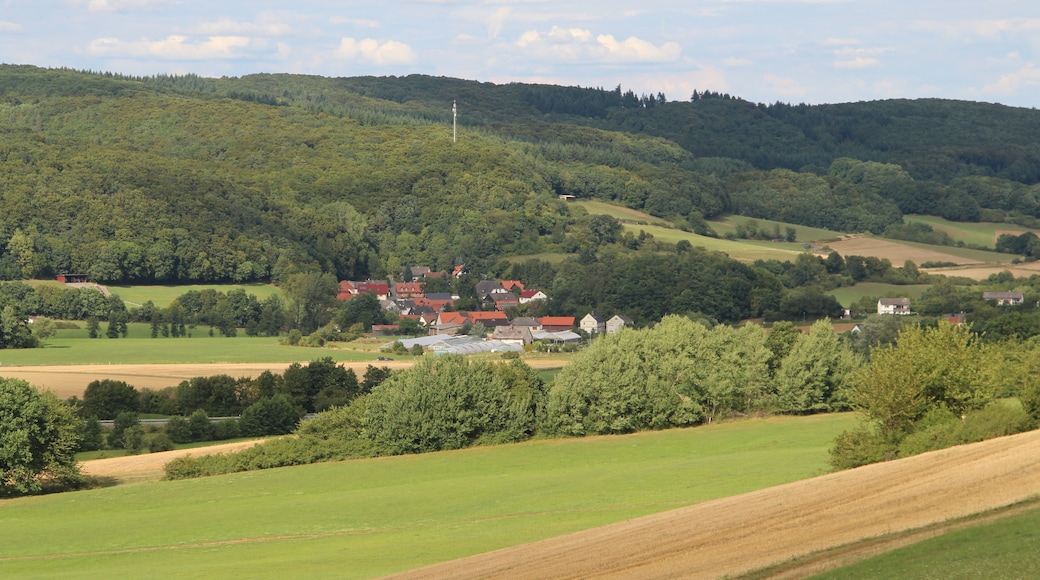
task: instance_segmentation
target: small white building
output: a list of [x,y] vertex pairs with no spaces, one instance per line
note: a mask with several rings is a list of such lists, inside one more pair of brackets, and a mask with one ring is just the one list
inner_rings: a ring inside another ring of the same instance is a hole
[[1011,305],[1009,306],[1022,305],[1024,302],[1024,294],[1021,292],[983,292],[983,299],[996,301],[997,305],[1000,306]]
[[617,314],[606,321],[605,328],[606,332],[612,334],[620,331],[624,326],[633,326],[633,320],[624,314]]
[[883,298],[878,300],[877,307],[877,311],[878,315],[887,314],[906,315],[911,314],[910,306],[911,302],[909,298],[902,297],[900,298]]
[[594,312],[589,312],[579,323],[579,327],[584,331],[591,336],[597,334],[606,332],[606,321],[601,316]]

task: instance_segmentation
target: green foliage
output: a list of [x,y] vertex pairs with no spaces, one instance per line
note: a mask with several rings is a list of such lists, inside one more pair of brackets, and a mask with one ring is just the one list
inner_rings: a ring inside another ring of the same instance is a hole
[[857,365],[854,355],[838,337],[829,321],[823,320],[813,324],[808,335],[800,336],[780,365],[775,378],[777,393],[777,408],[783,412],[792,413],[806,413],[848,410],[848,401],[845,392],[845,378]]
[[875,350],[869,363],[854,373],[851,378],[850,400],[868,421],[877,425],[889,437],[898,437],[931,408],[941,406],[958,415],[984,406],[992,399],[994,390],[986,373],[986,358],[979,342],[968,328],[940,322],[935,328],[906,327],[899,333],[895,347],[883,347]]
[[148,447],[149,452],[153,453],[173,450],[175,447],[174,443],[170,437],[165,433],[158,433],[149,440]]
[[[850,377],[849,399],[865,420],[864,427],[836,439],[831,464],[838,468],[851,467],[874,461],[1020,431],[1032,424],[1027,411],[991,403],[1004,374],[999,370],[1006,354],[992,348],[984,348],[968,327],[951,325],[941,321],[935,327],[907,326],[899,334],[895,344],[874,349],[869,363],[853,371]],[[1017,348],[1006,344],[1004,348]]]
[[35,493],[42,491],[46,485],[74,486],[81,482],[74,456],[79,446],[79,422],[70,407],[60,402],[50,393],[40,393],[26,382],[15,379],[0,379],[0,494]]
[[929,421],[922,420],[917,429],[900,442],[898,450],[899,458],[962,444],[971,443],[1022,432],[1031,429],[1034,424],[1033,419],[1021,407],[1009,405],[1002,401],[997,401],[981,409],[966,413],[963,418],[952,414],[944,409],[939,410],[945,415],[942,419]]
[[135,412],[139,409],[140,396],[137,390],[126,382],[107,379],[91,381],[84,391],[81,414],[86,417],[93,417],[106,420],[114,419],[121,412]]
[[136,412],[127,411],[123,411],[117,414],[113,422],[113,426],[107,437],[107,444],[109,448],[120,449],[134,449],[139,448],[140,440],[140,432],[131,432],[130,437],[130,443],[137,445],[137,447],[131,447],[127,445],[127,438],[126,433],[128,429],[140,428],[140,422]]
[[182,444],[192,442],[192,435],[190,425],[188,421],[185,417],[177,416],[169,418],[165,426],[165,434],[175,443]]
[[79,425],[78,433],[79,437],[79,445],[77,451],[93,451],[101,449],[104,443],[101,424],[97,417],[89,417],[83,420]]
[[278,435],[290,433],[296,425],[298,418],[291,403],[285,395],[280,394],[267,398],[262,398],[242,412],[240,420],[240,431],[243,436],[255,436]]
[[653,328],[623,332],[598,338],[558,374],[551,390],[543,418],[545,430],[550,434],[576,436],[605,433],[619,433],[690,425],[734,412],[749,412],[761,403],[769,382],[768,361],[772,352],[766,347],[766,335],[760,327],[748,326],[738,331],[726,326],[719,326],[710,331],[684,317],[668,316]]
[[520,361],[497,365],[487,362],[471,362],[460,356],[425,357],[410,369],[393,374],[373,390],[367,401],[366,420],[366,435],[383,451],[390,454],[416,453],[448,449],[457,449],[480,443],[497,443],[519,441],[534,434],[537,408],[544,394],[542,384],[536,373]]

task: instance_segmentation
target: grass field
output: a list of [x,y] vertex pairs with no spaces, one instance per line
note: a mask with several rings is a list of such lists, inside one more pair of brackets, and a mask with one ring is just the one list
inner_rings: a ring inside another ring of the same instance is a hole
[[579,530],[816,475],[823,471],[830,439],[856,421],[851,414],[729,422],[705,427],[579,440],[544,440],[515,445],[287,468],[186,481],[150,483],[0,502],[0,577],[137,576],[148,574],[214,577],[370,577]]
[[[0,358],[2,366],[21,365],[187,363],[250,362],[284,362],[315,359],[328,356],[338,361],[372,360],[376,354],[335,348],[311,348],[280,345],[277,338],[237,336],[232,338],[222,337],[217,333],[211,338],[208,327],[200,327],[190,330],[192,337],[170,338],[150,338],[150,326],[142,323],[128,324],[128,338],[110,339],[106,338],[88,339],[85,323],[79,323],[80,329],[59,330],[56,337],[46,340],[44,348],[4,350]],[[102,323],[102,336],[107,326]]]
[[714,220],[707,222],[720,236],[729,233],[735,233],[738,225],[746,225],[754,221],[760,231],[764,230],[772,232],[775,226],[780,228],[781,236],[786,235],[786,228],[794,228],[796,232],[796,239],[798,243],[835,240],[841,238],[844,234],[836,231],[769,220],[732,215],[720,220]]
[[125,301],[137,305],[141,305],[150,300],[157,306],[165,308],[180,296],[188,292],[213,289],[226,294],[229,290],[244,289],[247,293],[255,295],[261,300],[273,295],[282,295],[282,290],[270,284],[227,284],[225,285],[190,285],[168,286],[107,286],[110,291]]
[[574,201],[574,205],[584,208],[590,214],[594,214],[607,215],[622,220],[630,221],[639,224],[646,224],[657,225],[667,227],[674,227],[670,221],[636,210],[601,201],[592,200]]
[[925,284],[911,285],[901,285],[873,282],[859,282],[855,286],[847,287],[842,287],[826,292],[835,297],[841,305],[847,308],[865,296],[892,297],[909,297],[916,300],[930,285]]
[[904,221],[910,223],[922,223],[930,225],[934,230],[947,233],[952,239],[974,246],[993,248],[997,237],[1002,233],[1013,233],[1017,234],[1032,230],[1013,224],[986,222],[973,223],[963,222],[952,222],[936,216],[904,216]]
[[802,243],[775,243],[767,241],[737,240],[730,240],[701,236],[690,232],[651,225],[645,225],[623,224],[624,229],[635,234],[642,230],[651,235],[658,241],[673,244],[681,240],[688,240],[693,247],[702,247],[709,250],[725,252],[733,259],[744,261],[775,259],[782,261],[793,261],[799,252],[803,252]]
[[955,531],[870,558],[814,577],[822,579],[889,578],[908,578],[945,580],[953,578],[1040,578],[1040,551],[1036,548],[1040,540],[1040,507],[1023,514],[983,525]]

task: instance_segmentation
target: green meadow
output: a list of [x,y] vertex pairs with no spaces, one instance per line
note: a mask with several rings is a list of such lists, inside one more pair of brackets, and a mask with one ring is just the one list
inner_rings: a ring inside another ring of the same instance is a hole
[[782,237],[786,232],[786,228],[794,228],[796,232],[796,240],[799,244],[807,242],[824,241],[832,241],[841,238],[844,234],[836,231],[793,224],[764,219],[752,218],[742,216],[730,215],[723,219],[710,221],[708,223],[720,236],[729,233],[736,233],[737,225],[744,225],[755,224],[759,231],[772,231],[778,226]]
[[856,421],[851,413],[735,421],[694,428],[582,439],[545,440],[448,452],[311,465],[181,481],[151,483],[0,501],[0,577],[138,576],[239,577],[371,577],[562,534],[823,474],[830,440]]
[[651,225],[622,224],[625,230],[637,234],[642,231],[652,235],[655,240],[672,244],[682,240],[688,240],[693,247],[702,247],[708,250],[726,252],[731,258],[743,261],[747,261],[775,259],[782,261],[793,261],[800,252],[804,251],[801,242],[794,243],[748,240],[732,240],[703,236],[677,229]]
[[594,214],[607,215],[622,220],[630,221],[640,224],[649,224],[670,227],[674,225],[668,220],[656,217],[641,211],[601,201],[593,200],[573,201],[574,205],[584,208],[590,214]]
[[231,290],[244,289],[247,293],[256,295],[259,300],[263,300],[272,295],[283,296],[283,292],[275,286],[268,284],[210,284],[208,285],[145,286],[107,286],[111,293],[120,297],[125,302],[141,305],[150,300],[158,307],[164,308],[169,306],[176,298],[191,291],[199,291],[210,289],[225,293]]
[[1034,231],[1029,228],[1012,224],[988,222],[952,222],[936,216],[912,215],[904,216],[904,221],[910,223],[922,223],[930,225],[934,230],[944,232],[956,241],[961,241],[969,245],[988,248],[994,248],[997,236],[1002,233]]
[[281,345],[277,337],[250,337],[242,335],[230,338],[221,336],[215,330],[213,336],[209,335],[210,328],[204,325],[189,330],[191,337],[169,338],[150,338],[150,324],[132,323],[128,325],[128,338],[105,339],[106,322],[101,324],[101,338],[88,339],[85,322],[78,322],[79,329],[60,329],[56,336],[45,341],[43,348],[4,350],[0,356],[1,365],[117,364],[150,364],[255,362],[260,363],[312,360],[328,356],[337,361],[351,361],[372,360],[379,353],[339,349],[333,347],[315,348]]
[[908,578],[946,580],[956,578],[1040,578],[1040,550],[1036,549],[1040,541],[1040,508],[1035,508],[1021,515],[951,532],[870,558],[814,577],[822,579],[839,579]]
[[860,282],[853,286],[842,287],[826,292],[835,297],[842,306],[847,308],[865,296],[890,297],[908,297],[912,299],[920,298],[924,291],[931,286],[927,284],[902,285],[874,282]]

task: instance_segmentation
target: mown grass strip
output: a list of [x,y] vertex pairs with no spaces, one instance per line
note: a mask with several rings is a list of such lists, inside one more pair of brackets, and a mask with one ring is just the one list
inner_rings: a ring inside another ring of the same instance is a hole
[[322,464],[184,481],[149,483],[43,497],[0,502],[0,577],[117,574],[156,570],[207,577],[266,575],[369,577],[557,535],[816,475],[824,471],[829,442],[839,431],[851,427],[855,417],[847,414],[799,418],[785,417],[732,422],[697,428],[585,439],[550,440],[441,453]]

